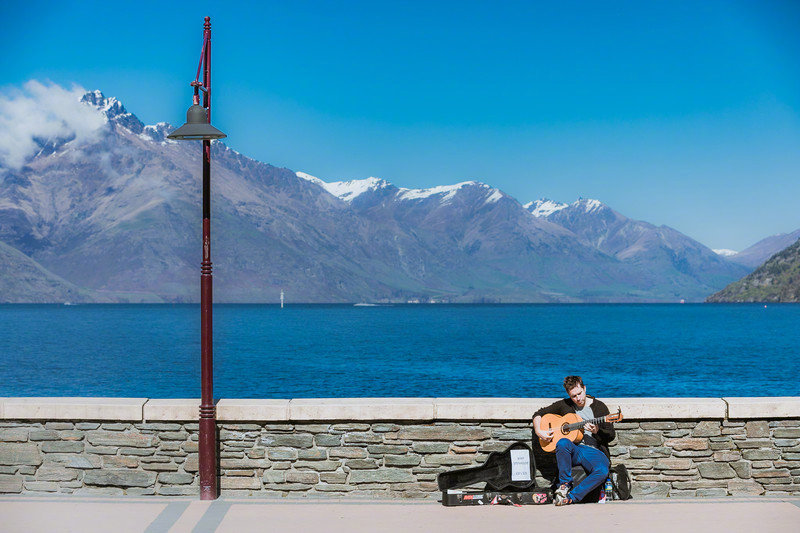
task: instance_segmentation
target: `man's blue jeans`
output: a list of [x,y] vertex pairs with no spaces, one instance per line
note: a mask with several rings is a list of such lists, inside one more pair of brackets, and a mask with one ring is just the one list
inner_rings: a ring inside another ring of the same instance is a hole
[[577,486],[570,491],[570,497],[575,501],[582,501],[588,493],[605,481],[609,474],[610,460],[602,451],[587,445],[576,445],[568,439],[564,438],[557,442],[556,449],[556,457],[559,473],[559,484],[568,484],[572,482],[572,466],[581,465],[587,473],[587,477]]

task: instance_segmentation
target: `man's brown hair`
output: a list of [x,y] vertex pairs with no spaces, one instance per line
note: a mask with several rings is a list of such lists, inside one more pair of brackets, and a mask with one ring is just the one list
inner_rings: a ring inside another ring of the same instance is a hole
[[568,393],[573,388],[577,386],[584,387],[584,385],[581,376],[566,376],[563,383],[565,389]]

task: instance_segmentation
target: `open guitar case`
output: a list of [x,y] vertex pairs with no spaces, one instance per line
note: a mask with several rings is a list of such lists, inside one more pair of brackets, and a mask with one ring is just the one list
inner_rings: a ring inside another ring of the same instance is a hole
[[[525,505],[548,504],[553,502],[553,488],[538,487],[536,481],[536,457],[530,446],[525,442],[519,441],[512,444],[504,451],[490,453],[483,465],[439,474],[437,482],[442,494],[442,505],[447,506],[478,505]],[[485,481],[484,490],[466,490],[462,488]]]

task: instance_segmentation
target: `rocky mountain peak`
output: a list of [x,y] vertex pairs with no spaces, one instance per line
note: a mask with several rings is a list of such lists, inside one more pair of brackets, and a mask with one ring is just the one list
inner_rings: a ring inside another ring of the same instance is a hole
[[114,97],[106,97],[99,89],[85,93],[80,100],[84,104],[90,105],[96,108],[108,119],[109,123],[121,125],[136,134],[143,133],[145,126],[135,115],[129,112],[119,100]]

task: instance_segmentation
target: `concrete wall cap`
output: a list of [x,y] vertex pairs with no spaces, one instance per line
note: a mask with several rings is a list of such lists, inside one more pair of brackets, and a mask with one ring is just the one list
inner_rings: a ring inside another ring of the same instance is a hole
[[290,400],[286,399],[221,399],[217,405],[217,419],[221,421],[289,421],[289,406]]
[[732,419],[759,419],[782,418],[800,418],[800,397],[726,397],[722,399],[727,403],[728,409],[728,417]]
[[141,421],[143,414],[143,406],[147,398],[100,398],[78,397],[30,397],[28,398],[5,398],[3,418],[19,420],[104,420]]
[[610,411],[615,412],[620,408],[624,419],[633,420],[661,419],[668,420],[693,419],[724,419],[726,415],[726,404],[721,398],[644,398],[628,397],[626,398],[598,398],[608,406]]
[[438,398],[434,399],[435,407],[435,418],[441,420],[531,420],[534,412],[540,408],[549,405],[558,399],[552,398]]
[[199,418],[199,411],[200,399],[150,399],[143,405],[143,418],[145,422],[156,421],[197,421]]
[[330,398],[326,399],[292,399],[289,406],[289,418],[293,421],[320,420],[430,420],[434,420],[434,402],[432,398]]

